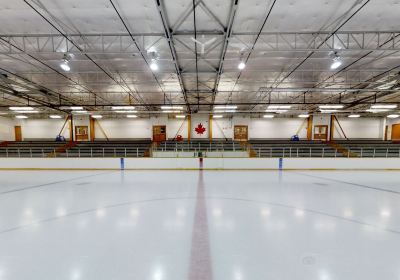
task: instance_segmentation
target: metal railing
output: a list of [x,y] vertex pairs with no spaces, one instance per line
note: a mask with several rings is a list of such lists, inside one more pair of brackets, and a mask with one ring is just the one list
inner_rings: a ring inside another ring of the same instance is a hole
[[157,147],[153,147],[152,151],[159,152],[159,151],[164,152],[200,152],[198,151],[207,152],[214,152],[237,151],[246,151],[247,148],[239,144],[234,142],[228,143],[221,142],[221,143],[212,142],[208,143],[202,143],[198,142],[196,143],[189,142],[179,143],[180,142],[170,143],[165,142]]
[[[331,147],[253,147],[253,148],[235,145],[214,145],[210,146],[198,145],[184,146],[184,145],[172,147],[168,146],[154,148],[149,151],[154,152],[192,152],[196,153],[201,152],[248,152],[252,157],[281,158],[340,158],[349,157],[372,158],[400,158],[400,147],[348,147],[341,151]],[[0,149],[0,157],[13,158],[40,158],[51,157],[74,158],[92,158],[135,157],[144,157],[145,153],[149,149],[144,147],[142,148],[113,147],[111,148],[76,148],[60,151],[60,148],[4,148]]]
[[391,148],[363,147],[351,148],[349,147],[344,150],[340,151],[338,149],[327,147],[259,147],[251,149],[256,152],[256,157],[262,157],[273,158],[273,157],[284,158],[351,158],[400,158],[400,148],[395,147]]
[[49,158],[53,157],[70,158],[95,158],[131,157],[144,157],[145,150],[149,150],[146,148],[133,148],[119,147],[117,148],[76,148],[64,151],[60,151],[59,148],[8,148],[0,149],[0,157],[13,158]]

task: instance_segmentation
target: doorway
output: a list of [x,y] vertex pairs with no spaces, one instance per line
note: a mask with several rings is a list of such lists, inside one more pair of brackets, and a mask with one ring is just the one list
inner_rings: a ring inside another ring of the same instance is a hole
[[75,140],[78,141],[88,141],[89,139],[88,126],[76,126],[75,129]]
[[391,136],[391,140],[394,141],[400,141],[400,124],[393,124],[392,127]]
[[158,126],[153,126],[153,142],[159,142],[166,141],[166,126],[164,125],[156,125]]
[[234,140],[241,141],[247,141],[248,139],[248,126],[244,125],[235,125],[234,128]]
[[22,131],[21,126],[15,126],[15,141],[22,141]]
[[314,128],[314,140],[318,140],[327,141],[328,137],[328,126],[326,125],[315,125]]

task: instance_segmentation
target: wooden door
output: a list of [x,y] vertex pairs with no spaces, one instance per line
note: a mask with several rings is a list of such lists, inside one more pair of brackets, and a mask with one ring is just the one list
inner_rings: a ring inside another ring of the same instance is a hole
[[75,140],[78,141],[88,141],[89,139],[88,126],[76,126],[75,129]]
[[155,142],[159,142],[166,141],[166,126],[164,125],[160,125],[156,126],[153,126],[153,141]]
[[391,137],[392,141],[400,141],[400,124],[393,124],[392,127]]
[[384,140],[387,141],[388,139],[388,132],[389,128],[387,124],[385,127],[384,136]]
[[22,131],[21,126],[15,126],[15,141],[22,141]]
[[242,125],[235,125],[234,128],[234,140],[241,141],[247,141],[248,139],[248,126]]
[[326,125],[315,125],[314,128],[314,140],[318,140],[327,141],[328,137],[328,126]]

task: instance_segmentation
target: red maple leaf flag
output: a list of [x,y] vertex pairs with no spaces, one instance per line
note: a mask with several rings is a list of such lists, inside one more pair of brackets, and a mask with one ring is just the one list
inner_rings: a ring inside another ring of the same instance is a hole
[[206,128],[204,128],[202,123],[199,123],[195,129],[196,133],[199,134],[203,134],[206,130]]

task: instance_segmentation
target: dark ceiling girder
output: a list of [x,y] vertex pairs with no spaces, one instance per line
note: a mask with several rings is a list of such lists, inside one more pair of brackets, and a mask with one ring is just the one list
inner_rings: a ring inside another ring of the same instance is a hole
[[[253,102],[235,102],[235,105],[239,106],[258,105],[286,105],[289,103],[281,102],[263,102],[259,103]],[[336,104],[351,105],[353,102],[336,102],[332,103],[310,102],[297,102],[289,104],[293,105],[318,105],[325,104],[323,105]],[[94,106],[98,108],[108,107],[115,106],[124,106],[127,104],[105,104],[97,105],[91,104],[87,104],[83,106]],[[223,102],[213,103],[207,102],[209,103],[200,103],[200,106],[217,106],[232,105],[229,103]],[[134,106],[139,107],[143,107],[147,106],[158,107],[165,105],[165,103],[150,103],[148,104],[138,104]],[[376,104],[376,102],[369,102],[364,100],[357,104],[362,104],[367,105]],[[59,104],[50,108],[56,108],[61,107],[70,106],[70,104]],[[400,101],[398,102],[379,102],[379,104],[396,104],[400,105]],[[187,103],[175,103],[171,105],[178,106],[185,106]],[[29,105],[35,107],[49,107],[46,105]],[[0,105],[0,108],[8,107],[11,105]],[[141,111],[138,113],[146,113],[146,111]],[[374,98],[374,96],[370,96],[367,98]],[[197,103],[193,103],[190,105],[197,105]],[[387,95],[391,93],[385,94]]]
[[182,73],[181,68],[178,61],[178,58],[174,43],[174,40],[171,28],[169,25],[168,19],[166,13],[162,0],[156,0],[156,3],[157,7],[161,20],[163,24],[164,34],[167,40],[170,51],[172,56],[175,69],[182,92],[184,99],[187,104],[187,108],[190,113],[192,111],[191,110],[187,95],[182,76]]
[[230,10],[227,28],[226,27],[225,33],[224,44],[221,53],[219,63],[219,65],[217,69],[217,74],[214,85],[212,98],[212,102],[216,101],[215,100],[219,84],[223,70],[223,66],[226,54],[227,49],[229,44],[229,41],[232,35],[232,30],[238,4],[239,0],[232,0],[234,1],[232,5]]

